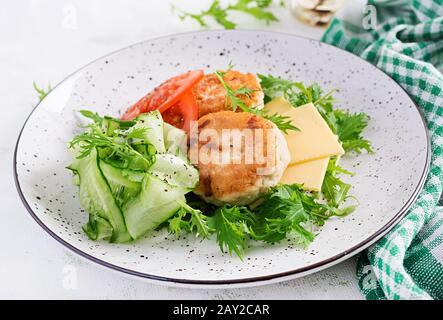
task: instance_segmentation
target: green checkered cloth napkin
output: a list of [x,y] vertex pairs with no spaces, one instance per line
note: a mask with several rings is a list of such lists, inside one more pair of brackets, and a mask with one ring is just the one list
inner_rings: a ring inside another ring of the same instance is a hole
[[[357,14],[347,14],[345,8],[340,18],[335,18],[321,40],[347,50],[369,61],[389,75],[404,88],[421,109],[425,117],[431,138],[432,153],[430,172],[422,192],[416,202],[402,221],[377,243],[360,255],[357,268],[360,289],[368,299],[443,299],[443,205],[442,201],[443,175],[443,0],[372,0],[362,6]],[[376,25],[374,16],[370,22],[370,12],[376,12]]]

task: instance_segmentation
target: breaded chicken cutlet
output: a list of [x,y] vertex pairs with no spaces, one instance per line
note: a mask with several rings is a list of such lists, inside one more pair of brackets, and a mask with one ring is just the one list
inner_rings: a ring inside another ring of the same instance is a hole
[[[217,148],[220,153],[220,159],[228,159],[233,156],[232,144],[227,146],[221,144],[222,130],[233,130],[241,135],[240,161],[230,161],[233,163],[225,163],[221,161],[204,161],[201,157],[196,165],[200,174],[200,183],[194,192],[207,201],[219,205],[226,204],[224,203],[243,205],[251,203],[279,182],[290,158],[285,138],[275,124],[263,118],[246,112],[221,111],[214,113],[210,113],[200,118],[198,122],[199,126],[199,142],[190,140],[190,150],[197,145],[198,150],[202,155],[202,148]],[[254,135],[261,134],[262,140],[253,140],[254,149],[250,149],[251,145],[245,143],[248,131],[242,129],[249,129]],[[220,138],[216,144],[205,136],[205,132],[208,128]],[[263,155],[263,161],[257,159],[257,154]],[[247,160],[251,155],[255,158],[252,163]]]

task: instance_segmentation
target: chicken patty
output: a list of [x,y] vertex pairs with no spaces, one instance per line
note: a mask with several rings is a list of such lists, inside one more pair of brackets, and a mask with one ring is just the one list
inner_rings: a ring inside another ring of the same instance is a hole
[[[210,113],[226,110],[230,110],[230,104],[226,102],[226,91],[215,74],[207,74],[193,89],[193,93],[199,109],[199,118]],[[254,91],[248,96],[244,95],[240,96],[248,107],[254,107],[260,109],[263,107],[264,94],[257,78],[254,74],[248,73],[242,73],[234,70],[230,70],[225,73],[224,78],[223,78],[227,85],[234,90],[245,87]]]
[[199,195],[208,202],[218,205],[227,204],[245,205],[251,203],[279,182],[289,162],[290,157],[286,141],[278,128],[271,122],[258,116],[244,112],[236,113],[232,111],[221,111],[208,114],[200,118],[198,122],[198,132],[190,132],[188,137],[189,143],[189,153],[191,162],[198,167],[200,175],[198,186],[194,192]]

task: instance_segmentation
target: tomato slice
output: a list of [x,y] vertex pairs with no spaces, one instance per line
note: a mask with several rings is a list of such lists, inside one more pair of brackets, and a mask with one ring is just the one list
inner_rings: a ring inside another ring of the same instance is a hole
[[183,126],[182,128],[187,132],[189,131],[190,127],[191,121],[197,121],[198,117],[198,106],[195,98],[192,92],[189,91],[183,95],[179,102],[178,101],[179,108],[183,118]]
[[165,122],[170,124],[178,128],[183,128],[184,123],[183,118],[180,111],[180,107],[178,103],[177,104],[166,110],[162,115],[162,117]]
[[203,78],[204,74],[203,70],[195,70],[173,77],[166,81],[142,98],[128,109],[121,118],[123,120],[131,120],[140,114],[158,109],[162,113],[177,103],[183,95],[185,93],[189,90],[198,82]]
[[164,121],[176,127],[184,130],[189,132],[191,121],[197,121],[198,117],[198,106],[194,96],[190,90],[184,94],[176,104],[168,109],[164,112],[162,114]]

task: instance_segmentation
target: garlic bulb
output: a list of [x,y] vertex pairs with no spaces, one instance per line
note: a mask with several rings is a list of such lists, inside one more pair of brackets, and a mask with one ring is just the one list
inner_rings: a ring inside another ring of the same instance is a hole
[[327,25],[332,19],[335,13],[343,4],[345,0],[292,0],[291,5],[291,9],[295,16],[301,20],[306,23],[314,26],[319,25]]

